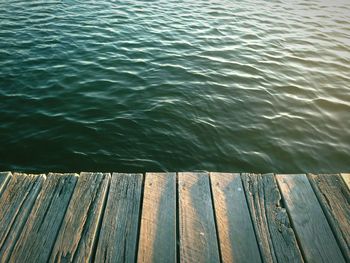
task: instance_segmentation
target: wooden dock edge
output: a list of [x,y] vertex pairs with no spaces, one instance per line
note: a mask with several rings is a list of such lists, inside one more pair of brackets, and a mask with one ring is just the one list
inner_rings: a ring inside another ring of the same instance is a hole
[[131,173],[103,173],[89,172],[57,174],[53,173],[36,175],[12,172],[0,172],[0,262],[12,261],[39,262],[175,262],[350,262],[350,173],[328,174],[272,174],[201,172]]

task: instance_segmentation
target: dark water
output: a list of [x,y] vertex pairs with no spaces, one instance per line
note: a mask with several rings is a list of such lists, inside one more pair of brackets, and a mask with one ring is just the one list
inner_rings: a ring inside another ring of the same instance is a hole
[[76,1],[0,0],[0,170],[50,171],[175,171],[190,170],[280,172],[333,172],[350,170],[350,1],[292,1],[174,0]]

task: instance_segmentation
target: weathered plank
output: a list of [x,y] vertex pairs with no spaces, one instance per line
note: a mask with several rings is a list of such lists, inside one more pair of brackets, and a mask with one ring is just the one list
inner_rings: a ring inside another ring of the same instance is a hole
[[245,262],[249,263],[252,262],[261,262],[260,254],[254,230],[241,180],[240,174],[226,173],[210,173],[211,182],[213,194],[215,214],[216,218],[219,236],[219,242],[223,262],[236,262],[234,263]]
[[290,216],[305,258],[306,262],[345,262],[343,256],[325,216],[312,188],[305,174],[291,175],[280,175],[282,174],[276,176],[279,185],[289,214]]
[[7,185],[0,200],[0,252],[0,262],[6,262],[13,249],[33,206],[42,184],[45,179],[45,175],[38,175],[14,173]]
[[350,173],[341,173],[341,177],[342,177],[349,190],[350,190]]
[[95,260],[97,262],[135,262],[137,247],[138,229],[141,197],[143,176],[142,174],[123,174],[113,173],[110,186],[110,189],[103,219],[98,242]]
[[11,172],[0,172],[0,198],[1,196],[3,191],[7,183],[11,176]]
[[206,262],[211,263],[220,262],[220,257],[217,239],[216,229],[214,216],[209,178],[208,173],[178,173],[179,195],[179,222],[180,256],[180,262]]
[[273,174],[266,174],[262,175],[258,174],[242,174],[242,179],[253,222],[261,253],[264,262],[303,262],[302,254],[298,246],[295,234],[290,224],[286,210],[281,203],[281,196]]
[[142,209],[141,224],[138,253],[138,262],[163,262],[176,263],[176,173],[146,173],[145,182]]
[[50,262],[89,262],[91,257],[98,227],[102,214],[101,214],[107,191],[110,178],[110,174],[94,173],[81,173],[78,180],[58,235],[55,245],[51,254]]
[[77,178],[76,174],[49,174],[43,184],[42,189],[34,205],[30,215],[16,244],[11,255],[11,261],[16,262],[47,262],[48,260],[58,232],[69,202],[71,196],[76,183]]
[[334,234],[337,239],[344,256],[350,261],[350,209],[345,209],[350,207],[350,194],[349,190],[339,174],[334,174],[309,174],[308,177],[316,195],[331,226]]

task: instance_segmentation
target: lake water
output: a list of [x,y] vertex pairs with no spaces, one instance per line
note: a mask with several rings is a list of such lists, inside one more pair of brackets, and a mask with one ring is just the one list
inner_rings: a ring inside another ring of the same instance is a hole
[[219,171],[274,172],[344,172],[350,170],[350,1],[311,0],[289,1],[178,0],[72,1],[0,0],[0,170],[33,171],[118,171],[125,172],[202,170]]

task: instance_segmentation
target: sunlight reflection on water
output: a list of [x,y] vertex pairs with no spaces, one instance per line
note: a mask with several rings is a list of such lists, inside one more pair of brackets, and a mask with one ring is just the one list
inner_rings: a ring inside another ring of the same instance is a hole
[[191,0],[119,1],[10,1],[0,0],[0,84],[0,170],[55,171],[97,170],[108,171],[210,170],[215,171],[298,172],[315,171],[319,172],[348,171],[350,152],[350,38],[350,1],[218,1]]

